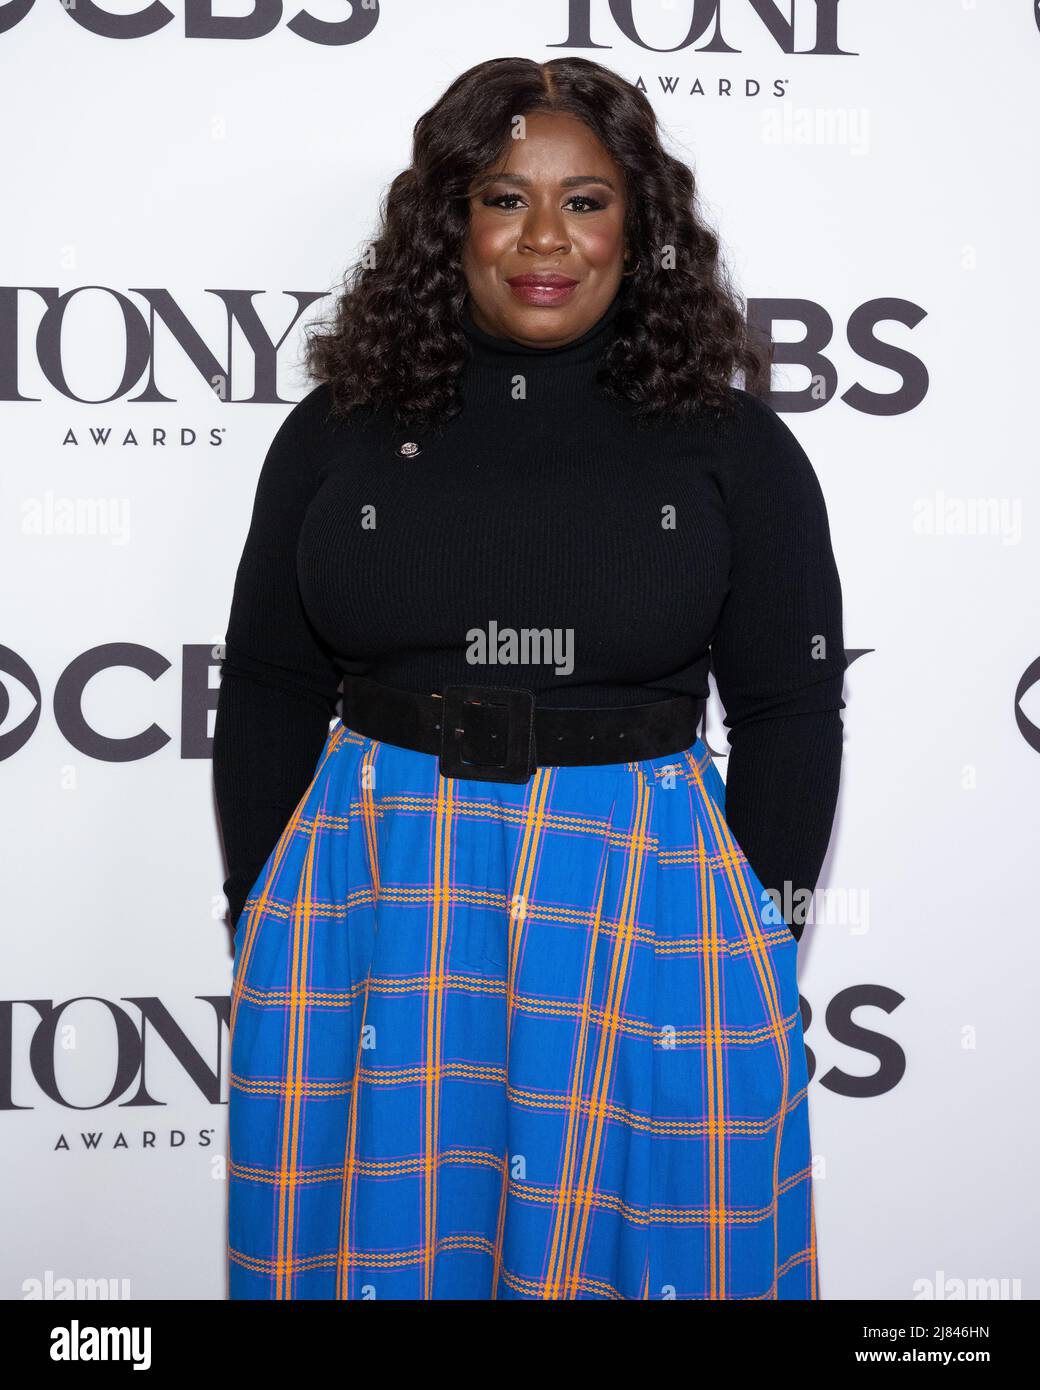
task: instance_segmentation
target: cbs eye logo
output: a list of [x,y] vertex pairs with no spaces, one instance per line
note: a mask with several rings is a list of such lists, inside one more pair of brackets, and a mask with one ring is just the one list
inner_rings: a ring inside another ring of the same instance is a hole
[[[111,13],[97,3],[76,4],[74,0],[63,0],[63,8],[68,19],[96,38],[125,41],[150,37],[178,21],[176,15],[164,4],[145,5],[125,14]],[[214,14],[211,6],[202,3],[184,7],[183,36],[189,40],[215,41],[264,39],[282,21],[284,7],[278,4],[254,6],[250,13],[239,15]],[[284,27],[303,40],[323,46],[341,46],[355,43],[367,37],[374,29],[379,18],[379,0],[355,0],[346,16],[335,20],[313,17],[302,6],[285,22]],[[0,33],[8,32],[31,12],[35,0],[16,0],[0,7]]]
[[20,656],[9,648],[0,646],[0,761],[7,759],[19,751],[32,736],[39,722],[42,706],[41,688],[34,672]]
[[[172,663],[162,653],[141,644],[125,642],[99,645],[76,656],[57,677],[53,698],[53,715],[56,726],[67,743],[81,753],[103,762],[122,763],[144,759],[170,743],[172,736],[153,721],[134,732],[116,737],[98,731],[85,713],[89,685],[96,675],[113,670],[131,673],[127,678],[137,680],[143,675],[153,684],[171,670]],[[211,712],[215,710],[220,684],[212,680],[213,667],[219,667],[225,651],[214,644],[183,644],[179,684],[180,757],[185,758],[210,758],[213,740],[209,730]],[[0,762],[14,756],[30,741],[40,722],[44,701],[39,681],[29,664],[13,649],[0,645]],[[134,692],[134,705],[139,704],[139,694]]]
[[[1040,682],[1040,658],[1036,658],[1025,670],[1016,687],[1014,702],[1014,713],[1017,726],[1023,738],[1034,751],[1040,753],[1040,727],[1029,718],[1023,708],[1023,702],[1027,694],[1035,689]],[[1035,709],[1038,703],[1035,699],[1028,702]]]

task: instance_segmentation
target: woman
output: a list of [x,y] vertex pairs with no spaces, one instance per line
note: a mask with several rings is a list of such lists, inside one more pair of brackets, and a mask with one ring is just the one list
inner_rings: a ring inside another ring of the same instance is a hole
[[[307,350],[316,385],[287,415],[264,463],[233,597],[215,731],[214,766],[236,940],[231,1032],[229,1274],[232,1298],[818,1298],[804,1051],[796,973],[799,915],[773,906],[812,891],[828,844],[839,781],[843,668],[841,597],[820,487],[795,437],[753,389],[766,373],[719,265],[717,241],[696,216],[691,171],[662,150],[651,106],[631,84],[588,60],[503,58],[466,71],[415,127],[413,164],[392,182],[378,240]],[[731,744],[726,785],[697,735],[712,660]]]

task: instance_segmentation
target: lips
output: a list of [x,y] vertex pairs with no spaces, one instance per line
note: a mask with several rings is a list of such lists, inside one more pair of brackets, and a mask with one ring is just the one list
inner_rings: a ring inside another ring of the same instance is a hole
[[572,278],[562,274],[551,272],[543,273],[526,273],[508,278],[506,282],[512,287],[525,288],[537,288],[541,287],[555,289],[569,288],[575,286],[578,282]]
[[506,282],[515,298],[528,305],[544,307],[552,307],[561,303],[575,290],[580,282],[559,272],[544,271],[546,272],[528,272],[508,278]]

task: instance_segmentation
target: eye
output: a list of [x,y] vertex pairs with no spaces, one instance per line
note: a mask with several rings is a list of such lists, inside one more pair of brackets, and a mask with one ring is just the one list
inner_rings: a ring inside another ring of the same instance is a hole
[[513,193],[507,193],[501,195],[486,197],[482,200],[483,205],[489,207],[504,206],[506,202],[516,202],[520,201],[520,195]]
[[589,195],[574,194],[568,201],[570,203],[581,203],[587,205],[580,208],[576,208],[575,211],[582,212],[593,211],[602,209],[605,205],[603,202]]

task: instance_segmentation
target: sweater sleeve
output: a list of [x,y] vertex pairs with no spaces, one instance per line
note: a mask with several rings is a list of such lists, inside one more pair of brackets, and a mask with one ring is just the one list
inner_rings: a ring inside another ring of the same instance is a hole
[[212,756],[215,793],[229,875],[223,886],[236,928],[248,894],[314,774],[335,712],[339,675],[327,648],[315,633],[304,611],[297,580],[297,544],[302,521],[318,482],[314,433],[320,386],[292,408],[276,432],[259,474],[249,526],[234,585],[215,719]]
[[777,907],[797,940],[801,938],[808,908],[830,840],[838,793],[843,735],[843,678],[847,663],[843,644],[841,587],[833,554],[824,498],[816,474],[793,432],[764,400],[741,392],[744,404],[737,423],[727,506],[731,535],[730,584],[711,647],[717,690],[725,708],[729,747],[725,803],[727,824],[763,886],[779,895]]

